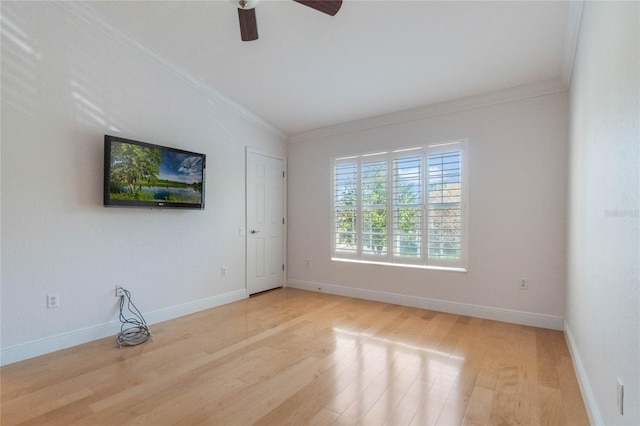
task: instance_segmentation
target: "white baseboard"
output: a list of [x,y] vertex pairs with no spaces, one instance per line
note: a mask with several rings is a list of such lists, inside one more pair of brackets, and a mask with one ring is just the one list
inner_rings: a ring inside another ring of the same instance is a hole
[[605,424],[599,411],[596,399],[579,352],[570,328],[566,320],[564,322],[564,330],[565,338],[572,360],[577,379],[581,392],[590,423],[593,425],[603,425]]
[[564,324],[562,317],[477,305],[406,295],[371,290],[299,280],[288,280],[288,287],[297,288],[312,291],[319,291],[327,293],[363,299],[383,302],[449,313],[512,323],[556,330],[563,330]]
[[0,365],[3,366],[38,356],[84,343],[110,336],[114,336],[120,331],[120,322],[111,322],[76,330],[23,343],[5,348],[0,351]]
[[[557,330],[562,330],[565,325],[561,317],[497,308],[391,293],[297,280],[288,280],[289,287],[315,291],[320,287],[322,292],[358,298],[402,305],[444,312]],[[0,365],[6,365],[109,336],[114,336],[119,332],[120,326],[119,320],[76,330],[4,348],[0,352]],[[243,289],[216,296],[144,313],[145,318],[149,324],[153,324],[190,314],[247,298],[247,292]],[[581,368],[575,367],[578,374]]]
[[[6,365],[38,356],[110,336],[116,336],[120,329],[120,321],[113,321],[108,323],[80,329],[4,348],[0,352],[0,365]],[[153,324],[201,311],[207,309],[244,299],[248,297],[246,290],[242,289],[211,297],[161,309],[143,314],[148,324]]]
[[241,300],[247,298],[248,295],[245,289],[241,289],[207,298],[185,303],[180,305],[171,306],[144,314],[147,321],[150,324],[158,323],[204,310]]

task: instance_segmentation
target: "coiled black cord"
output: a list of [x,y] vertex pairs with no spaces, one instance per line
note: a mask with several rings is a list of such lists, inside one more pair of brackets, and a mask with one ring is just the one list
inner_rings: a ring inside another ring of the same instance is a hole
[[[127,289],[123,289],[124,296],[120,296],[120,312],[119,317],[122,324],[121,326],[121,330],[116,339],[119,346],[133,346],[138,345],[150,339],[151,338],[151,334],[145,320],[139,310],[131,300],[131,294]],[[127,299],[127,309],[132,316],[131,318],[126,318],[124,314],[125,298]]]

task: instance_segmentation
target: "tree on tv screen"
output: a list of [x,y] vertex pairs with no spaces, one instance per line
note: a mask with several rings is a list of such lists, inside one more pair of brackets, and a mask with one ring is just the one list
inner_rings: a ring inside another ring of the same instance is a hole
[[111,174],[110,176],[112,192],[122,190],[123,185],[127,187],[131,195],[135,198],[139,198],[142,186],[151,184],[156,181],[159,173],[159,167],[162,161],[162,155],[159,149],[151,148],[132,144],[113,142],[111,156]]

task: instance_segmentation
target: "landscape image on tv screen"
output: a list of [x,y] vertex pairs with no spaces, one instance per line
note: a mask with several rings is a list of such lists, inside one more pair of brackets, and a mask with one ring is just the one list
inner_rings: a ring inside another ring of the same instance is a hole
[[165,202],[169,205],[180,204],[187,206],[192,204],[200,206],[202,203],[204,155],[192,153],[141,143],[130,143],[111,139],[109,174],[109,197],[111,202],[133,202],[137,204],[147,202]]

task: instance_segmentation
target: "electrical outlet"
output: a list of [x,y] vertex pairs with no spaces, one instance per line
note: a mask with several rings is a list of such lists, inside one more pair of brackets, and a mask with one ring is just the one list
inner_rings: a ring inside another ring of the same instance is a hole
[[226,277],[226,273],[227,273],[226,267],[221,267],[220,273],[221,277]]
[[526,278],[520,278],[519,281],[519,289],[522,290],[528,290],[528,279]]
[[115,297],[120,297],[125,295],[125,291],[124,287],[116,285],[115,288]]
[[621,379],[617,377],[617,404],[620,415],[624,415],[624,385]]
[[55,294],[51,295],[47,295],[47,308],[49,309],[58,308],[59,306],[59,298],[58,294]]

